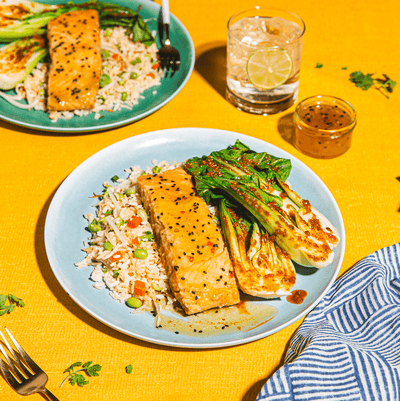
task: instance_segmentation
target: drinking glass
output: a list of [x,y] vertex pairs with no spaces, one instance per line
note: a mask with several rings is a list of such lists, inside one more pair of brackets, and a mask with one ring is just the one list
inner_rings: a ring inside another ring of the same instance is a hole
[[295,103],[298,96],[299,80],[305,24],[301,18],[294,13],[281,10],[256,7],[250,10],[243,11],[233,15],[228,22],[227,63],[227,83],[226,96],[229,101],[240,110],[255,114],[267,115],[282,112]]

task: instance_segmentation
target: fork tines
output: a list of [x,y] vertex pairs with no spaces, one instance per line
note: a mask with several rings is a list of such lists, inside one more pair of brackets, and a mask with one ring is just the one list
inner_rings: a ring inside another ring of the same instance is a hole
[[165,71],[164,77],[167,77],[169,73],[171,73],[170,78],[172,78],[175,73],[179,71],[180,64],[180,60],[172,59],[162,59],[164,60],[160,60],[161,69]]
[[[15,351],[11,346],[1,331],[0,330],[0,335],[3,343],[9,352],[12,357],[12,359],[0,343],[0,350],[7,362],[9,366],[8,368],[6,364],[1,358],[0,360],[0,368],[5,377],[9,380],[15,380],[15,377],[21,381],[26,379],[26,377],[30,377],[33,375],[27,368],[28,365],[33,371],[35,364],[18,343],[6,327],[5,326],[5,330],[15,347],[18,351],[20,358]],[[26,376],[25,378],[22,374],[22,373]],[[11,374],[14,376],[13,378]]]

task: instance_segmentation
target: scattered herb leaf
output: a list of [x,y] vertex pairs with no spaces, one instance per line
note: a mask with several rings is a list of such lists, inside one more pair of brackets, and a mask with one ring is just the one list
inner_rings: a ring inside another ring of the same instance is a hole
[[[101,370],[102,366],[98,364],[92,365],[93,361],[89,361],[83,364],[80,362],[75,362],[62,373],[70,373],[64,380],[61,384],[60,388],[68,379],[71,385],[75,385],[76,384],[81,387],[82,387],[90,382],[86,379],[84,375],[77,372],[85,372],[87,376],[93,377],[95,376],[99,376],[98,372]],[[81,368],[77,370],[73,369],[81,366]]]
[[347,67],[342,67],[342,70],[347,70]]
[[131,374],[133,370],[133,366],[131,364],[127,366],[126,367],[126,373]]
[[0,316],[7,314],[5,313],[10,313],[14,310],[15,306],[24,307],[25,305],[21,298],[14,296],[16,295],[10,294],[6,295],[0,294]]
[[383,91],[383,94],[389,99],[389,93],[392,93],[395,86],[396,86],[397,82],[390,79],[386,74],[382,74],[384,78],[374,78],[372,74],[364,74],[360,71],[357,71],[350,74],[350,81],[352,82],[358,87],[365,91],[373,87],[378,90]]
[[317,63],[315,67],[316,68],[322,68],[323,66],[324,65],[318,62]]

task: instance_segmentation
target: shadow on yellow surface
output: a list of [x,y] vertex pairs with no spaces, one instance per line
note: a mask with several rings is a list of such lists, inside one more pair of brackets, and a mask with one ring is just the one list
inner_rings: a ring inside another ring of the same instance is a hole
[[296,333],[294,333],[289,340],[285,346],[285,348],[278,365],[274,371],[268,376],[258,381],[251,386],[246,392],[241,401],[253,401],[256,399],[265,383],[270,379],[277,370],[281,368],[284,364],[285,357],[289,349],[290,345],[291,342],[295,334]]
[[279,118],[277,125],[277,129],[279,133],[282,138],[283,139],[290,144],[293,145],[294,131],[295,130],[293,120],[293,112],[286,114]]
[[218,93],[225,99],[226,79],[226,42],[222,41],[213,42],[207,43],[196,48],[196,54],[197,56],[195,64],[195,68]]

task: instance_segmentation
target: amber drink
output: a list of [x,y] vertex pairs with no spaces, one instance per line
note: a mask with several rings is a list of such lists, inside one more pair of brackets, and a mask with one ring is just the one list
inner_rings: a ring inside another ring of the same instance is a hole
[[297,105],[294,116],[294,123],[295,127],[294,142],[295,147],[303,153],[312,157],[325,159],[337,157],[343,154],[350,148],[353,130],[356,124],[356,113],[352,106],[347,102],[336,97],[320,95],[308,98]]

